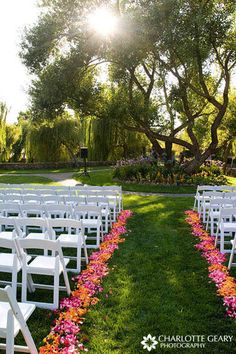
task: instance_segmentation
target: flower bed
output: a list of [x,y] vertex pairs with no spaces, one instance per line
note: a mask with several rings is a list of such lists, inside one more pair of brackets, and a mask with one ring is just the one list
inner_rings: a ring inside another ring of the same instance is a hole
[[217,295],[223,297],[223,303],[226,308],[226,313],[228,317],[236,318],[236,282],[235,278],[230,276],[227,268],[224,264],[226,261],[225,255],[220,252],[215,246],[214,242],[215,238],[209,235],[207,231],[204,229],[198,214],[196,211],[189,210],[184,213],[187,215],[186,222],[191,225],[192,229],[192,234],[200,240],[200,243],[196,244],[196,249],[200,250],[203,257],[207,260],[208,264],[209,277],[211,281],[215,283],[217,288]]
[[90,261],[86,269],[73,279],[76,283],[76,286],[70,297],[61,300],[59,310],[55,311],[56,318],[49,334],[43,341],[43,345],[39,349],[39,354],[48,353],[61,353],[65,354],[70,353],[78,353],[87,350],[84,345],[82,337],[80,339],[80,330],[84,320],[84,317],[91,305],[95,305],[100,300],[95,296],[104,289],[101,286],[102,279],[109,273],[108,265],[107,263],[118,246],[119,243],[124,242],[125,239],[120,237],[123,234],[127,233],[126,227],[125,227],[127,219],[132,216],[132,211],[126,210],[121,212],[116,223],[114,223],[110,233],[104,237],[104,241],[101,243],[99,251],[93,252],[89,259]]

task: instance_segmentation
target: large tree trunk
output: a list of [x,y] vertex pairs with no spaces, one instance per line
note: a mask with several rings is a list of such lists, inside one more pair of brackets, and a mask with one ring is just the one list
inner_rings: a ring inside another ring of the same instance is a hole
[[173,144],[170,142],[165,142],[165,148],[166,160],[169,161],[168,164],[170,164],[170,160],[172,162],[173,162],[172,160],[173,156],[172,147]]
[[201,166],[207,159],[209,157],[215,152],[216,148],[214,149],[213,150],[210,146],[206,151],[199,156],[198,154],[189,162],[185,164],[184,171],[188,174],[190,175],[198,171]]
[[223,168],[223,172],[225,175],[227,167],[227,163],[230,152],[232,148],[232,140],[230,140],[227,144],[226,142],[226,146],[224,151],[223,160],[224,163]]

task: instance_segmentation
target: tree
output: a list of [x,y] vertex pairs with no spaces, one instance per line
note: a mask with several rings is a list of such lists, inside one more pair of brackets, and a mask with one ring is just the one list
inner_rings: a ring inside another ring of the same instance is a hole
[[49,121],[31,122],[27,128],[26,141],[26,154],[29,161],[59,161],[63,160],[65,161],[72,160],[75,166],[77,165],[77,158],[81,143],[81,126],[79,120],[69,115],[69,113],[64,113],[64,114],[51,122]]
[[[146,2],[140,1],[110,1],[48,0],[41,3],[48,10],[42,14],[38,24],[26,33],[22,46],[22,57],[27,67],[39,77],[33,97],[38,110],[48,109],[52,111],[63,109],[67,105],[75,107],[86,115],[86,111],[98,118],[103,112],[99,103],[101,91],[98,82],[90,77],[98,65],[105,61],[112,65],[110,78],[116,85],[117,93],[124,97],[124,114],[118,118],[126,129],[142,133],[146,135],[159,155],[166,153],[170,159],[173,143],[190,151],[194,157],[184,168],[190,174],[196,169],[211,155],[215,153],[219,143],[218,132],[228,107],[231,74],[236,64],[235,49],[235,0],[224,1],[220,0],[211,1],[205,0],[164,0]],[[112,8],[120,20],[120,32],[111,38],[105,40],[90,31],[86,21],[87,15],[95,7],[105,3]],[[210,122],[210,140],[208,146],[203,147],[196,133],[198,121],[204,119]],[[56,83],[58,90],[51,90],[50,95],[46,93],[46,101],[40,99],[45,92],[44,88],[52,86]],[[81,84],[88,74],[90,85],[84,98],[82,94],[86,85]],[[62,74],[64,75],[62,80],[57,79]],[[47,32],[45,41],[43,31]],[[184,140],[181,136],[188,136]],[[162,142],[166,145],[164,150]]]
[[8,109],[5,103],[1,102],[0,103],[0,155],[1,161],[4,161],[5,157],[6,141],[6,118],[8,113]]

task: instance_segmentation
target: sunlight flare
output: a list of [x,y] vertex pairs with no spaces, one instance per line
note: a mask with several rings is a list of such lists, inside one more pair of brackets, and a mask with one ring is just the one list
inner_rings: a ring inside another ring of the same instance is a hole
[[106,37],[115,33],[117,29],[118,19],[109,9],[105,8],[99,8],[89,15],[88,20],[88,21],[90,28],[102,36]]

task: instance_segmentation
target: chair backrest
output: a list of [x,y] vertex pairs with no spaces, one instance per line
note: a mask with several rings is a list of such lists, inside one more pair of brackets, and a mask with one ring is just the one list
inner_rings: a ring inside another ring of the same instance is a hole
[[28,217],[32,216],[37,217],[43,217],[44,215],[44,210],[42,204],[31,203],[29,204],[22,204],[18,207],[20,207],[21,215],[23,217]]
[[56,195],[61,196],[62,196],[66,197],[71,195],[71,193],[69,189],[64,189],[62,190],[56,190]]
[[225,220],[233,221],[231,220],[235,219],[236,215],[236,208],[234,207],[230,208],[222,208],[220,211],[220,215],[219,219],[221,223],[221,221],[227,221]]
[[10,228],[12,232],[13,231],[15,230],[15,217],[0,217],[0,229],[1,231],[5,231],[5,230]]
[[47,232],[48,228],[48,223],[46,218],[41,218],[27,217],[24,217],[20,218],[14,218],[14,223],[16,232],[18,236],[18,237],[22,238],[24,235],[24,231],[27,234],[30,229],[34,228],[34,232],[37,231],[36,228],[41,231],[42,229],[42,232]]
[[68,228],[79,229],[83,229],[83,223],[80,221],[73,219],[55,218],[53,219],[47,219],[49,228]]
[[71,205],[65,204],[54,204],[56,205],[50,204],[43,204],[43,208],[46,216],[48,218],[54,217],[65,218],[71,218],[73,214],[73,210]]
[[5,204],[6,202],[15,203],[22,203],[22,195],[18,194],[20,195],[10,194],[12,195],[6,195],[5,194],[4,199]]
[[65,204],[76,205],[85,205],[86,203],[86,197],[70,196],[66,196],[68,197],[64,197],[64,200]]
[[23,195],[22,197],[24,205],[25,204],[30,204],[28,203],[37,204],[41,204],[42,202],[42,197],[38,195]]
[[98,206],[90,205],[81,205],[79,206],[75,206],[74,209],[74,218],[78,220],[82,219],[99,218],[101,219],[102,217],[102,207]]
[[16,242],[20,247],[21,249],[25,250],[30,249],[34,249],[49,250],[57,253],[62,255],[60,241],[58,240],[52,240],[38,239],[18,238],[17,237]]
[[0,237],[0,247],[6,249],[10,250],[10,253],[16,253],[15,238],[15,237],[11,239],[5,238]]
[[49,196],[43,196],[42,199],[42,203],[45,204],[64,204],[64,197],[56,195],[49,195],[51,196],[47,195]]
[[203,195],[205,199],[218,198],[224,198],[225,194],[224,192],[218,191],[205,191],[204,190]]
[[22,189],[12,188],[6,188],[4,191],[5,194],[8,195],[13,195],[11,194],[16,195],[20,195],[22,193]]
[[210,200],[209,210],[210,209],[218,209],[222,207],[228,207],[226,208],[234,207],[236,201],[232,199],[226,198],[214,198]]
[[84,236],[84,227],[82,222],[74,219],[67,219],[56,218],[52,219],[48,219],[49,230],[49,234],[51,239],[55,239],[56,238],[56,234],[55,229],[63,228],[63,233],[72,233],[73,229],[76,234],[80,233],[79,234],[82,236]]
[[0,215],[4,217],[5,215],[6,217],[14,215],[15,216],[19,216],[21,214],[20,205],[21,204],[13,203],[0,203]]
[[236,192],[226,192],[224,197],[226,198],[235,199],[236,199]]

